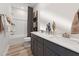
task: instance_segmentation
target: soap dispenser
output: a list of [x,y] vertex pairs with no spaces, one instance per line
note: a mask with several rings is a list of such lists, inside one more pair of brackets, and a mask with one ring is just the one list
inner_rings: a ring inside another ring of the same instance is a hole
[[51,31],[50,21],[46,26],[46,32],[50,33]]

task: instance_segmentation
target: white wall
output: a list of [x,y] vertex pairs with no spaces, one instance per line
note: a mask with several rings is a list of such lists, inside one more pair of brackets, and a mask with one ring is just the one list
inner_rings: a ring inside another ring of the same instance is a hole
[[26,6],[22,4],[12,4],[11,9],[12,9],[11,12],[12,10],[13,21],[15,25],[14,28],[14,33],[15,31],[14,35],[19,35],[26,34],[27,37],[27,6]]
[[5,3],[0,3],[0,14],[8,14],[6,15],[10,14],[11,10],[10,12],[10,6],[12,5]]
[[[9,45],[14,45],[12,44],[18,43],[24,41],[24,39],[22,38],[27,37],[27,5],[19,3],[18,4],[14,3],[12,4],[11,5],[11,13],[13,20],[14,25],[15,23],[14,27],[13,32],[14,35],[9,35]],[[12,39],[12,37],[13,37],[13,38]]]
[[73,19],[75,14],[77,11],[79,7],[79,4],[75,4],[71,3],[72,4],[65,3],[61,4],[63,3],[54,3],[50,4],[52,3],[48,4],[49,3],[41,4],[43,3],[39,4],[38,4],[35,9],[36,10],[38,10],[39,16],[39,21],[38,19],[39,26],[39,30],[42,29],[44,29],[45,31],[46,25],[48,22],[51,22],[52,24],[53,20],[56,22],[56,29],[57,27],[56,31],[63,33],[64,32],[71,32],[71,28]]

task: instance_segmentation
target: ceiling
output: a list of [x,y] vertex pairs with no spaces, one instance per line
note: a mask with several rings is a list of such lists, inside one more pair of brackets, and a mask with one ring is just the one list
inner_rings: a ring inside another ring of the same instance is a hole
[[25,3],[26,6],[34,7],[39,3]]

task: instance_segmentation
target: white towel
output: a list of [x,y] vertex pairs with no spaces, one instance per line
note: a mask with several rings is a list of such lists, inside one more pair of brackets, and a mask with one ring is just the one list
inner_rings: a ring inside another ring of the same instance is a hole
[[1,16],[4,29],[5,32],[9,31],[8,30],[8,25],[5,14],[4,16]]

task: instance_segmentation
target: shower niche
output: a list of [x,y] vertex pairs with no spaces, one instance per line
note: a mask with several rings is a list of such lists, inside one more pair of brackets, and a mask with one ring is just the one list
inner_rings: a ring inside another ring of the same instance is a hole
[[71,30],[71,34],[79,34],[79,11],[77,11],[74,17]]

